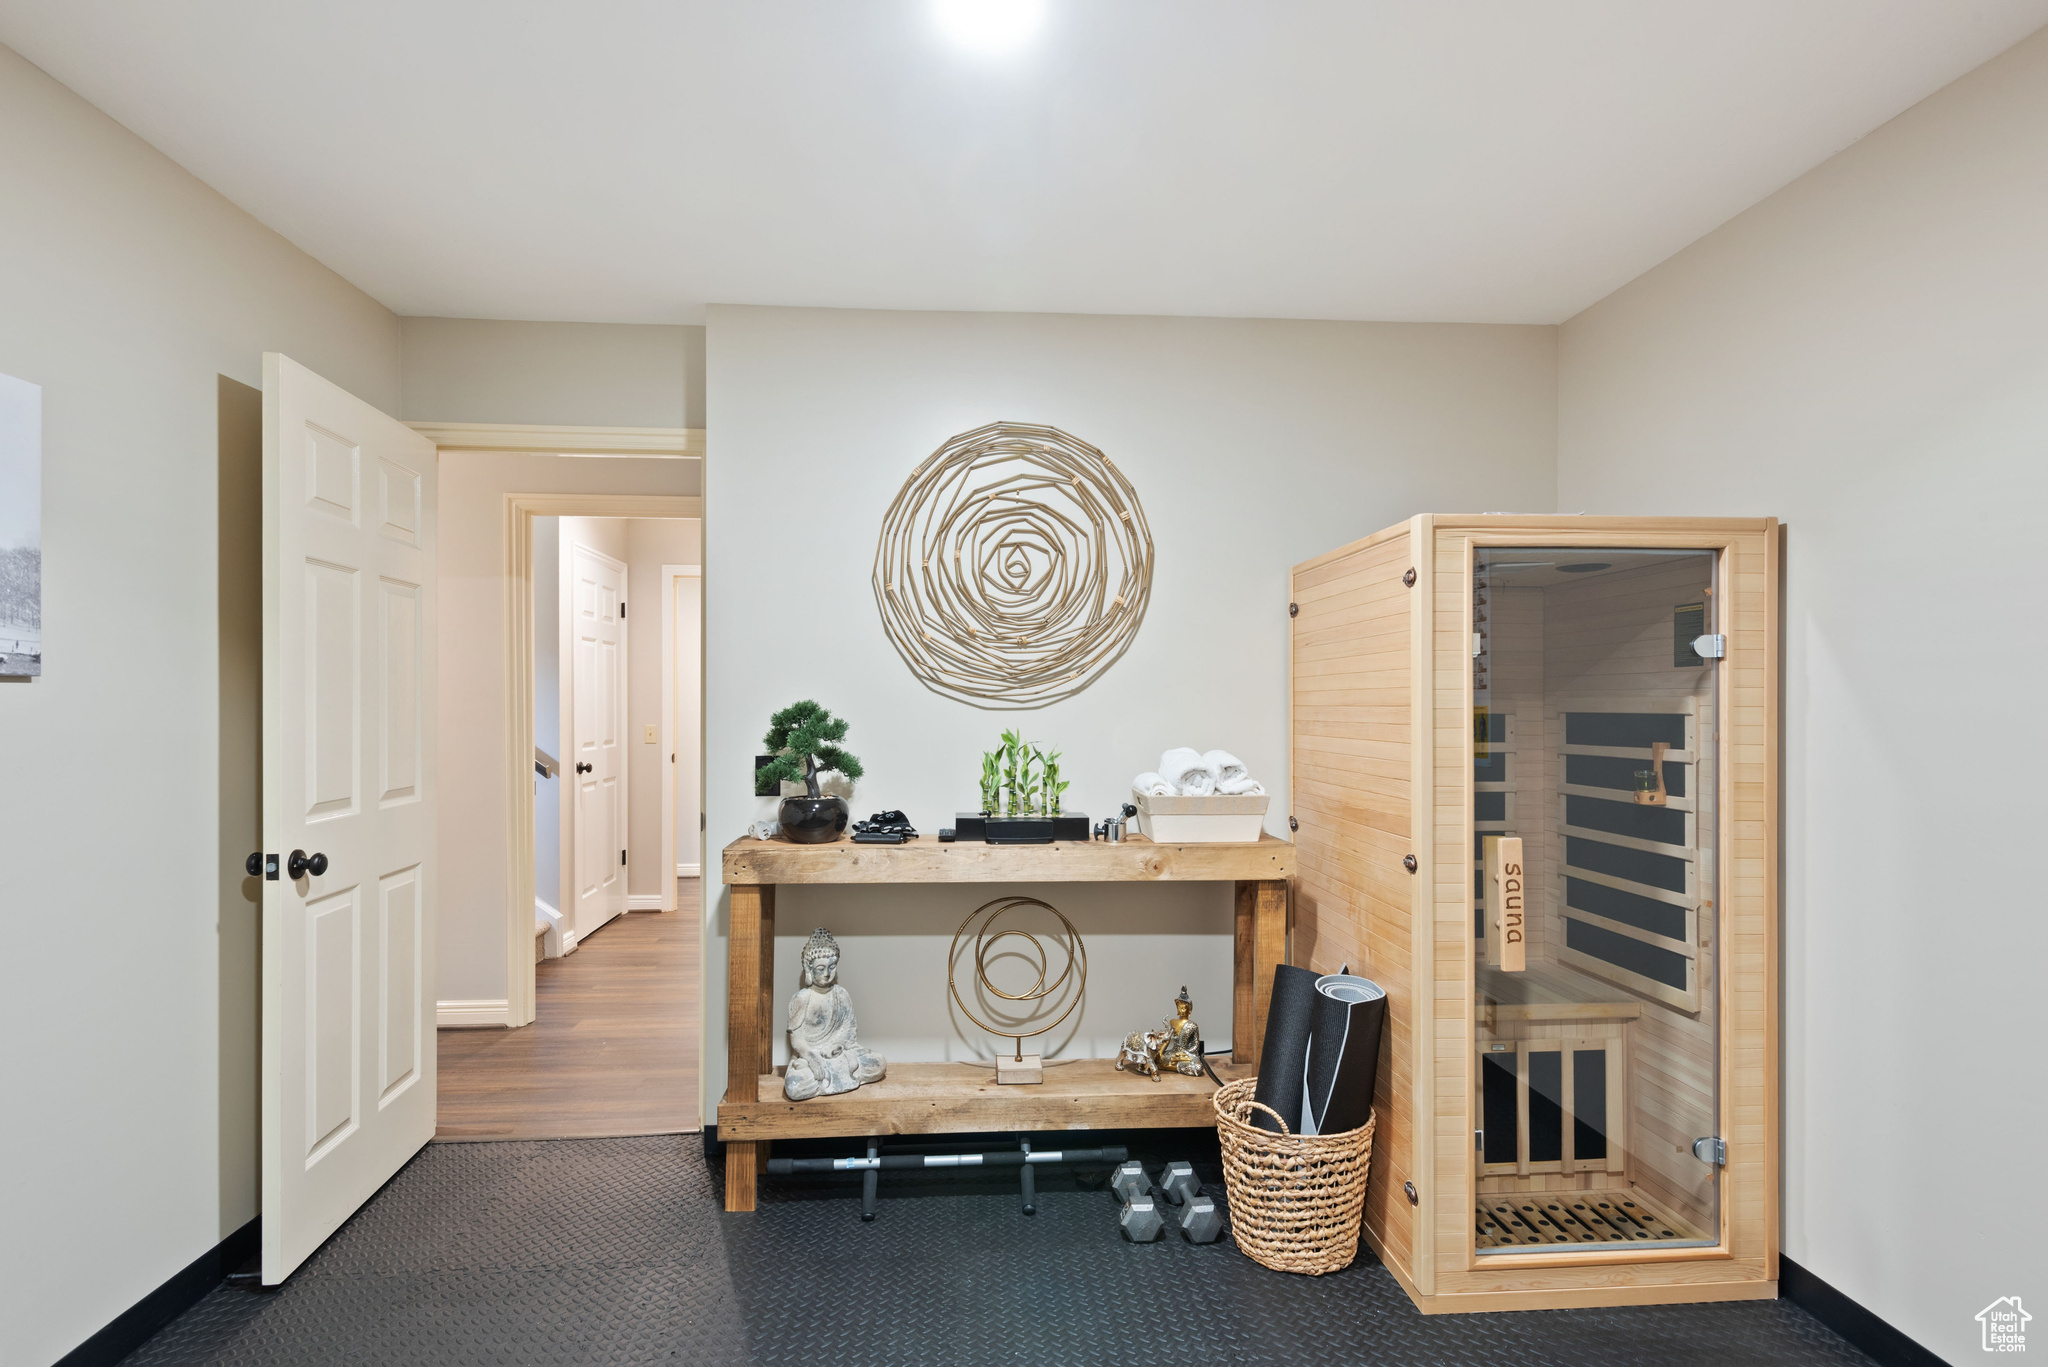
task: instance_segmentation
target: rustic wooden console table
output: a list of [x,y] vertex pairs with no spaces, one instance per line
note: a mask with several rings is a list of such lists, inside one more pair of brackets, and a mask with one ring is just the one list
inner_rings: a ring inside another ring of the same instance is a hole
[[893,1063],[886,1078],[847,1094],[792,1103],[782,1098],[771,1045],[781,1014],[773,983],[775,888],[784,884],[1230,881],[1236,884],[1232,1055],[1216,1067],[1226,1080],[1256,1072],[1275,966],[1286,958],[1288,879],[1295,873],[1295,846],[1270,836],[1248,843],[1171,845],[1131,837],[1120,843],[1068,842],[1034,846],[940,843],[928,836],[903,846],[856,845],[849,840],[809,846],[742,838],[723,849],[722,875],[732,894],[728,954],[728,1086],[716,1118],[726,1153],[726,1210],[753,1211],[760,1163],[775,1138],[1212,1125],[1210,1080],[1169,1074],[1156,1081],[1116,1071],[1111,1060],[1080,1060],[1047,1070],[1044,1084],[997,1086],[992,1070],[959,1063]]

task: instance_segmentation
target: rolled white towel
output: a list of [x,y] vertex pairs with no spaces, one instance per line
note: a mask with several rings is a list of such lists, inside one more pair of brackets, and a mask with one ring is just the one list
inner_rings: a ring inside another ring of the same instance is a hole
[[1236,791],[1226,785],[1248,778],[1246,766],[1233,755],[1220,749],[1207,752],[1202,758],[1216,774],[1218,792]]
[[1135,791],[1150,796],[1169,796],[1176,795],[1178,791],[1175,786],[1155,772],[1148,772],[1137,775],[1131,785]]
[[1217,790],[1219,794],[1253,796],[1266,794],[1262,784],[1246,775],[1219,783]]
[[1210,761],[1198,752],[1188,748],[1178,748],[1164,752],[1156,772],[1168,782],[1174,784],[1179,794],[1191,796],[1209,795],[1215,793],[1218,776]]

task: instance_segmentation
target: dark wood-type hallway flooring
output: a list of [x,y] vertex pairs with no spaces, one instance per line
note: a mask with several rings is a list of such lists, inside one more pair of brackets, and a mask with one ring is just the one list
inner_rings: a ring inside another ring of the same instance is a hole
[[678,912],[628,912],[602,927],[568,956],[536,965],[536,1022],[524,1028],[440,1029],[437,1140],[595,1138],[698,1130],[699,879],[679,879]]

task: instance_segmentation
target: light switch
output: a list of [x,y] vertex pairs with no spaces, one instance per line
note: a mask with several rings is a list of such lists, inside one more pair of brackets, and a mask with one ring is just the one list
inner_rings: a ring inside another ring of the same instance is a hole
[[643,741],[647,744],[657,744],[657,724],[648,723],[643,726]]

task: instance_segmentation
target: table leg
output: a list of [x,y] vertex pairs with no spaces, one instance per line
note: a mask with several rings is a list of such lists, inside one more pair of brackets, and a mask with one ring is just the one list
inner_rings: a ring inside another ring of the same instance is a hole
[[[752,1102],[759,1100],[759,1077],[772,1067],[770,1023],[774,921],[774,886],[736,883],[730,887],[730,921],[728,941],[728,994],[727,1101]],[[755,1210],[760,1151],[755,1141],[728,1141],[725,1145],[727,1211]]]
[[1255,882],[1238,881],[1234,890],[1233,1023],[1232,1063],[1242,1065],[1255,1065],[1260,1047],[1253,1034],[1254,1004]]
[[1287,959],[1287,882],[1283,880],[1249,880],[1236,883],[1234,930],[1233,1062],[1258,1068],[1276,967]]
[[758,975],[758,1075],[767,1075],[773,1072],[774,1039],[783,1026],[783,1019],[775,998],[773,957],[776,929],[774,886],[763,886],[759,918],[759,937],[760,949]]
[[724,1144],[725,1164],[725,1209],[729,1212],[751,1212],[756,1209],[757,1181],[759,1173],[757,1141],[728,1141]]

